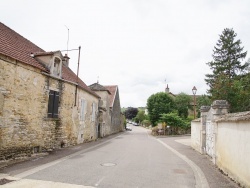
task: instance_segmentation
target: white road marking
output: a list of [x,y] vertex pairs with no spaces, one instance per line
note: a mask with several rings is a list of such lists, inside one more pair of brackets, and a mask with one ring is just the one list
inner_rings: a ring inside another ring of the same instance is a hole
[[80,185],[64,183],[48,181],[37,180],[25,179],[20,179],[22,180],[15,181],[2,185],[1,184],[1,188],[15,188],[19,187],[32,188],[93,188],[95,187],[89,186]]
[[95,185],[96,187],[100,185],[100,184],[105,178],[106,177],[102,177]]
[[190,166],[194,173],[196,182],[196,187],[199,188],[208,188],[210,187],[204,174],[200,168],[192,161],[185,156],[180,153],[162,141],[158,139],[155,139],[159,142],[164,146],[175,154],[182,159]]

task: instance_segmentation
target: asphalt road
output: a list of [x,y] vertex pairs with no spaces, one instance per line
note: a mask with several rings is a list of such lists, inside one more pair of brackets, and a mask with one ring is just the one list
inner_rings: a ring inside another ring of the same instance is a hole
[[[164,187],[177,188],[212,187],[213,180],[209,180],[212,176],[201,170],[200,166],[181,152],[180,147],[191,148],[187,146],[190,137],[171,138],[169,144],[167,138],[156,138],[149,135],[149,130],[139,127],[132,126],[133,131],[128,131],[111,137],[95,143],[87,144],[82,147],[81,146],[75,147],[77,151],[54,160],[46,161],[46,157],[21,164],[8,168],[0,172],[5,174],[7,179],[17,180],[1,186],[6,188],[15,187],[61,187],[71,187],[73,188],[78,187],[131,188],[151,187],[159,188]],[[225,178],[225,186],[238,187]],[[205,178],[209,175],[209,179]],[[40,160],[45,162],[38,162]]]

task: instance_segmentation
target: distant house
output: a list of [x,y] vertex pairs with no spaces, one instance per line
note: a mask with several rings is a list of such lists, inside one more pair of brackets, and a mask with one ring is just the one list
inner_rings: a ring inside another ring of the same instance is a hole
[[49,150],[94,140],[98,137],[97,133],[98,123],[98,105],[100,96],[90,89],[69,67],[69,58],[66,54],[64,57],[60,51],[46,52],[2,23],[0,23],[0,159],[14,159],[25,156],[29,156],[36,152]]
[[167,86],[165,89],[165,93],[166,93],[175,98],[176,96],[176,95],[170,92],[170,88],[168,87],[168,83]]
[[123,130],[123,116],[121,112],[120,102],[118,86],[116,85],[107,86],[103,86],[98,83],[93,84],[88,87],[90,88],[98,94],[101,98],[101,100],[99,104],[99,117],[98,132],[100,137],[103,137]]
[[[169,88],[167,84],[167,87],[165,88],[165,92],[174,98],[179,94],[175,94],[171,93]],[[190,104],[191,107],[194,108],[194,105],[198,105],[194,103],[194,95],[189,95],[192,100]],[[190,116],[194,114],[194,112],[191,108],[190,110],[189,108],[188,113]],[[202,96],[200,95],[196,95],[195,98],[196,96],[196,101],[197,99],[198,98]]]

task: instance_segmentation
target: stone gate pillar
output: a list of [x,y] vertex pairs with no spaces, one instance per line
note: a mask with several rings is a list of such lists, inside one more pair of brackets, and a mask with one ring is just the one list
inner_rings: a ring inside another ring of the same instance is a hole
[[201,131],[200,129],[201,141],[200,146],[201,146],[200,150],[202,154],[205,154],[206,152],[206,147],[205,149],[206,145],[206,124],[208,113],[210,109],[210,106],[201,106],[200,110],[201,114]]
[[214,121],[219,118],[219,117],[228,113],[229,105],[227,101],[225,100],[217,100],[213,102],[211,106],[212,112],[213,118],[212,116],[212,121]]
[[[224,115],[228,113],[229,105],[227,101],[225,100],[217,100],[213,102],[211,106],[211,127],[209,135],[206,136],[207,137],[206,141],[208,147],[208,142],[209,142],[211,151],[210,155],[212,158],[213,163],[216,164],[216,160],[217,156],[216,152],[216,148],[217,132],[217,126],[216,120],[223,116]],[[210,136],[210,142],[208,138]],[[205,132],[208,134],[208,131]],[[208,149],[207,147],[206,149]]]

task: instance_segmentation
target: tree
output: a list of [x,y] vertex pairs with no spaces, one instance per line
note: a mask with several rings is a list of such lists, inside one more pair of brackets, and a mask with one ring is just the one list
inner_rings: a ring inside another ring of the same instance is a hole
[[207,63],[211,70],[212,70],[212,74],[206,74],[206,78],[205,80],[209,87],[208,94],[210,94],[213,101],[214,100],[223,99],[228,101],[230,104],[234,99],[235,95],[234,90],[232,87],[233,83],[238,79],[240,74],[242,74],[249,65],[249,63],[240,63],[246,57],[247,53],[243,51],[244,47],[241,47],[241,41],[235,39],[237,35],[233,29],[225,28],[219,38],[219,39],[214,48],[212,58],[213,56],[213,61]]
[[175,103],[177,111],[178,111],[178,115],[183,118],[187,118],[188,116],[188,109],[192,108],[191,107],[190,104],[192,100],[192,98],[188,95],[182,92],[183,93],[178,94],[175,99]]
[[145,111],[139,110],[135,118],[134,118],[136,123],[138,123],[142,122],[145,118]]
[[241,75],[239,79],[235,80],[232,85],[232,92],[230,96],[232,96],[230,100],[230,106],[231,112],[249,111],[250,109],[250,73],[246,73],[248,74]]
[[125,115],[126,119],[134,119],[132,118],[136,117],[137,113],[138,113],[138,109],[137,108],[129,107],[125,110]]
[[171,127],[171,129],[170,129],[172,133],[170,134],[179,134],[179,130],[181,129],[182,130],[188,130],[190,127],[190,121],[186,121],[179,116],[178,115],[177,113],[169,113],[167,114],[161,114],[161,118],[160,116],[161,121],[166,123],[167,125]]
[[207,95],[203,95],[198,97],[197,96],[196,103],[196,110],[198,113],[198,115],[196,116],[200,117],[200,110],[201,106],[210,106],[211,105],[211,101],[209,97]]
[[149,115],[150,120],[153,125],[157,124],[156,123],[160,118],[160,114],[168,113],[172,112],[175,108],[174,99],[168,94],[164,92],[161,92],[154,94],[149,97],[147,101],[147,107]]

